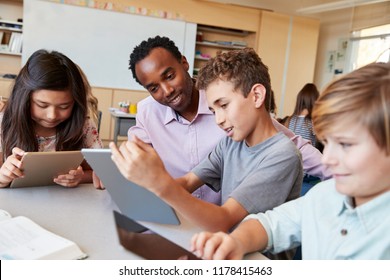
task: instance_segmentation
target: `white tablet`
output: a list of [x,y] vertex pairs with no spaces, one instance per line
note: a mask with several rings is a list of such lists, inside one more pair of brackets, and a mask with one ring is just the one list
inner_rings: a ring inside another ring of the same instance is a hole
[[171,207],[160,198],[148,190],[126,179],[120,172],[111,158],[111,153],[110,149],[83,149],[81,150],[86,160],[103,183],[113,200],[124,215],[128,216],[135,220],[178,225],[180,221],[175,212]]
[[22,158],[24,177],[15,179],[11,183],[10,188],[25,187],[42,186],[55,185],[53,179],[62,174],[67,174],[71,170],[77,169],[77,167],[83,162],[83,156],[80,151],[58,151],[56,152],[26,152]]

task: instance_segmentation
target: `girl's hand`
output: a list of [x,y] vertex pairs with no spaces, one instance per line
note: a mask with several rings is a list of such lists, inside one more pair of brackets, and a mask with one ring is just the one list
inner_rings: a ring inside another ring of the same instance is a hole
[[24,151],[19,148],[15,147],[12,149],[12,153],[6,160],[2,165],[0,169],[0,187],[5,187],[9,185],[15,178],[23,177],[22,164],[21,160],[24,154]]
[[55,183],[65,187],[75,187],[79,185],[83,178],[84,172],[82,167],[80,166],[75,170],[70,170],[68,174],[60,175],[56,178],[54,180]]
[[201,232],[193,236],[191,240],[191,251],[196,255],[201,258],[211,260],[222,260],[226,259],[231,260],[238,260],[243,258],[244,254],[241,244],[229,234],[222,232],[213,233],[209,232]]

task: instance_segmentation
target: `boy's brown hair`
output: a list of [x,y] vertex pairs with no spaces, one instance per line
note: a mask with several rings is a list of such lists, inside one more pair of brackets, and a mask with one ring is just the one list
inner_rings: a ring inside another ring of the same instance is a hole
[[267,111],[270,111],[271,95],[271,83],[268,68],[253,49],[249,48],[246,48],[241,50],[235,50],[218,54],[207,62],[204,67],[201,68],[197,79],[197,87],[201,90],[206,90],[211,83],[219,79],[220,80],[232,83],[235,91],[239,89],[246,98],[255,84],[262,84],[265,88],[267,93],[264,104]]

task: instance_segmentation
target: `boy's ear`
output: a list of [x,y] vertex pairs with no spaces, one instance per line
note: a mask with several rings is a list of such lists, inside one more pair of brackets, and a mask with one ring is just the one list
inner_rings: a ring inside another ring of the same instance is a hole
[[255,106],[256,108],[260,108],[263,104],[265,102],[266,96],[266,91],[265,87],[261,84],[254,84],[252,88],[252,92],[254,93],[253,98],[254,98]]

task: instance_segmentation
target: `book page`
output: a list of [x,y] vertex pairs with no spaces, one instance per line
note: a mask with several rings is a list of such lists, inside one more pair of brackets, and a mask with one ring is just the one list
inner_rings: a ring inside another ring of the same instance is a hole
[[27,260],[42,259],[60,259],[64,260],[73,259],[81,259],[86,257],[86,254],[82,252],[78,246],[73,242],[57,235],[41,227],[30,219],[22,216],[19,216],[14,218],[0,221],[0,259],[8,260],[13,259],[23,259]]
[[0,209],[0,222],[4,220],[6,220],[12,218],[12,216],[6,211],[2,209]]

